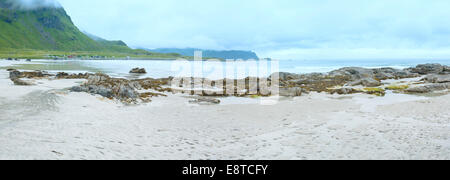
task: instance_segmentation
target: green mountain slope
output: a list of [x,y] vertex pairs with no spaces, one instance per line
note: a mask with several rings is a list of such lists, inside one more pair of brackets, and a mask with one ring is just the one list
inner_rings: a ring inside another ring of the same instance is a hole
[[129,48],[123,41],[109,41],[99,38],[92,38],[79,30],[75,25],[62,7],[42,7],[30,9],[19,8],[11,3],[16,1],[6,0],[0,0],[0,57],[34,57],[38,58],[49,54],[58,55],[73,55],[88,56],[90,55],[124,57],[130,56],[132,57],[155,58],[174,58],[176,56],[157,53],[153,53],[143,50],[136,50]]
[[0,47],[3,48],[26,49],[36,49],[55,50],[70,51],[93,50],[105,50],[103,46],[82,33],[78,29],[72,22],[72,21],[63,8],[41,8],[33,10],[24,10],[8,7],[7,0],[0,0],[3,2],[0,6]]

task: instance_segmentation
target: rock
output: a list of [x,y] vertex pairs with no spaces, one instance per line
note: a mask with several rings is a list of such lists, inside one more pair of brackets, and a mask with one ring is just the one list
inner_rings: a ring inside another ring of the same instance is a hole
[[445,68],[440,64],[420,64],[422,65],[418,65],[414,68],[410,68],[406,69],[413,73],[417,73],[422,75],[431,74],[436,74],[443,73]]
[[367,87],[374,87],[381,86],[381,82],[371,78],[365,78],[351,82],[346,85],[351,86],[356,86],[361,85]]
[[376,72],[374,77],[377,79],[381,80],[394,79],[397,77],[392,73],[390,73],[379,71],[381,72]]
[[420,75],[416,73],[412,73],[408,71],[391,68],[379,68],[377,69],[373,69],[374,73],[374,77],[373,78],[380,80],[395,79],[412,78],[417,77]]
[[450,89],[450,83],[435,83],[437,84],[432,84],[421,86],[411,87],[405,90],[405,92],[412,93],[428,93],[436,91],[440,91]]
[[279,94],[280,96],[291,97],[301,96],[304,91],[302,88],[298,87],[294,87],[290,88],[280,88],[279,90]]
[[130,73],[143,74],[147,73],[145,69],[143,68],[135,68],[131,70]]
[[363,88],[362,90],[364,93],[378,96],[385,96],[386,92],[386,89],[385,88],[373,87],[365,87],[367,88]]
[[330,92],[331,94],[335,94],[336,93],[341,95],[346,94],[351,94],[363,92],[358,90],[357,90],[353,88],[347,87],[342,87],[344,88],[331,89]]
[[16,70],[12,70],[11,72],[10,70],[10,79],[19,78],[42,78],[50,76],[53,76],[45,72],[40,71],[26,72],[21,72]]
[[[107,98],[113,98],[113,94],[112,90],[104,87],[99,87],[96,91],[95,93]],[[129,97],[129,98],[133,98],[132,97]],[[135,98],[137,97],[133,97],[134,98]]]
[[75,92],[87,92],[90,90],[88,88],[81,86],[75,86],[71,88],[70,91]]
[[83,74],[84,73],[74,74],[70,74],[63,72],[58,72],[56,76],[57,79],[88,79],[89,77],[90,76],[94,74],[85,73]]
[[14,83],[14,85],[23,86],[29,86],[34,85],[34,83],[27,81],[25,81],[17,78],[15,79],[11,79]]
[[[77,77],[87,77],[88,81],[84,84],[80,86],[71,87],[71,91],[76,92],[85,92],[100,95],[107,98],[113,99],[117,99],[125,103],[137,102],[139,98],[144,102],[150,102],[149,95],[154,96],[158,95],[155,93],[140,93],[136,90],[145,89],[150,89],[162,92],[166,91],[166,89],[160,86],[164,84],[168,84],[169,79],[152,79],[150,78],[138,80],[130,80],[118,78],[112,78],[104,74],[99,73],[95,74],[87,74],[71,75]],[[59,77],[69,77],[64,73],[60,73]]]
[[[128,99],[136,99],[138,97],[138,93],[136,92],[134,88],[128,85],[121,85],[119,88],[118,93],[119,97],[123,99],[123,98]],[[106,92],[102,90],[101,90],[99,94],[101,94],[101,92]]]
[[61,79],[67,76],[69,76],[69,74],[64,72],[58,72],[56,76],[57,79]]
[[338,86],[342,86],[346,83],[351,80],[351,76],[341,75],[330,75],[319,73],[309,73],[311,74],[307,74],[299,75],[299,79],[295,79],[287,81],[281,81],[280,83],[280,87],[290,88],[293,87],[300,87],[307,91],[312,91],[323,92],[332,87]]
[[7,60],[11,60],[10,61],[14,59],[10,58],[7,58]]
[[[295,79],[299,79],[300,77],[300,75],[292,73],[282,72],[277,72],[279,77],[280,81],[287,81]],[[269,79],[270,79],[274,76],[275,76],[276,73],[273,73],[270,77],[269,75]]]
[[443,75],[433,74],[431,75],[426,76],[423,80],[426,82],[431,83],[446,83],[450,82],[450,74]]
[[450,74],[450,66],[444,66],[444,73],[446,74]]
[[16,69],[8,68],[7,71],[9,72],[14,71],[18,71]]
[[221,101],[217,99],[211,98],[202,97],[198,97],[193,100],[190,100],[189,103],[197,104],[206,105],[216,104],[220,104]]
[[31,59],[26,59],[27,62],[31,62]]
[[350,76],[352,80],[357,80],[365,78],[373,78],[374,76],[374,72],[373,70],[359,67],[345,67],[347,68],[343,68],[330,72],[329,75],[332,76]]
[[22,74],[21,72],[16,70],[12,70],[11,72],[10,70],[10,78],[11,80],[21,78]]

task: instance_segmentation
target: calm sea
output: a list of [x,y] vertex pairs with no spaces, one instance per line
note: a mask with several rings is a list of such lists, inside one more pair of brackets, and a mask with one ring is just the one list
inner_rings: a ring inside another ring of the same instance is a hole
[[[327,72],[344,67],[364,67],[368,68],[391,67],[401,69],[415,66],[419,64],[430,63],[438,63],[446,65],[450,65],[450,60],[291,60],[269,61],[261,61],[215,62],[203,61],[199,62],[187,61],[153,60],[60,60],[56,61],[50,60],[38,60],[33,62],[47,64],[49,71],[58,71],[61,69],[53,67],[61,67],[64,71],[65,67],[71,67],[69,72],[83,72],[96,70],[117,77],[130,77],[129,71],[133,68],[138,67],[147,69],[147,74],[138,77],[141,78],[146,77],[159,78],[173,76],[187,76],[191,75],[198,76],[202,76],[210,78],[222,78],[225,76],[231,78],[234,76],[238,78],[246,77],[250,74],[254,75],[255,73],[262,77],[269,75],[274,72],[308,73],[315,72]],[[227,74],[232,76],[226,76]]]

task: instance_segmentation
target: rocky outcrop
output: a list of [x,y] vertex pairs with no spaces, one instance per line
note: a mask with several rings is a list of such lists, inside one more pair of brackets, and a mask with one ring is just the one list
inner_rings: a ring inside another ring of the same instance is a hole
[[449,73],[448,68],[447,66],[444,66],[440,64],[422,64],[417,66],[413,68],[408,68],[407,70],[413,73],[417,73],[422,75],[433,74],[442,74]]
[[446,74],[450,74],[450,66],[444,66],[444,73]]
[[102,74],[96,74],[88,77],[88,81],[84,84],[78,87],[72,87],[71,90],[75,92],[87,92],[93,94],[97,94],[110,99],[116,98],[117,99],[126,102],[130,102],[137,99],[139,94],[136,90],[138,84],[130,83],[128,80],[115,78],[110,78],[109,76]]
[[29,81],[22,80],[17,78],[18,79],[10,79],[13,81],[14,85],[21,86],[30,86],[35,85],[35,84]]
[[38,78],[43,78],[52,76],[53,75],[46,73],[48,72],[38,71],[26,72],[22,72],[12,69],[11,68],[10,75],[10,79],[23,78]]
[[[143,100],[144,102],[148,102],[150,97],[156,96],[162,94],[150,93],[151,92],[140,93],[137,91],[143,89],[163,92],[167,89],[160,87],[163,85],[167,85],[169,82],[164,79],[150,79],[134,80],[130,80],[119,78],[112,78],[105,74],[97,73],[98,74],[88,75],[87,82],[79,86],[72,87],[70,91],[77,92],[85,92],[93,94],[97,94],[104,97],[111,99],[117,99],[123,102],[130,103],[135,102],[139,99]],[[86,75],[83,74],[81,77]]]
[[430,93],[430,92],[446,90],[450,89],[450,83],[434,83],[436,84],[431,84],[420,86],[411,87],[405,90],[405,92],[410,93]]
[[391,68],[383,68],[369,69],[357,67],[350,67],[348,68],[343,68],[330,72],[331,77],[332,76],[338,75],[345,76],[350,76],[352,80],[369,79],[373,79],[379,81],[379,80],[396,79],[410,78],[417,77],[420,75],[406,70],[402,70]]
[[280,88],[279,90],[279,94],[280,96],[291,97],[301,96],[304,93],[308,93],[307,91],[302,88],[298,87],[295,87],[291,88]]
[[86,73],[82,74],[84,73],[74,74],[70,74],[63,72],[59,72],[56,74],[56,78],[59,79],[88,79],[89,75],[90,76],[95,74]]
[[11,80],[21,78],[22,74],[20,71],[14,70],[10,70],[12,71],[9,71],[10,78]]
[[[383,95],[385,91],[372,91],[358,90],[352,86],[374,87],[378,87],[382,85],[381,80],[394,79],[399,79],[419,77],[419,73],[412,72],[409,70],[402,70],[391,68],[382,68],[370,69],[358,67],[346,67],[326,73],[295,74],[291,73],[279,73],[281,90],[280,91],[287,95],[295,94],[296,89],[292,88],[301,88],[306,91],[325,92],[341,94],[347,94],[364,92],[370,94]],[[334,88],[336,87],[343,87],[341,88]]]
[[219,100],[214,98],[204,97],[197,97],[194,99],[189,101],[189,103],[193,104],[208,105],[220,104],[222,102]]
[[431,74],[433,75],[429,75],[424,78],[423,81],[430,83],[445,83],[450,82],[450,74],[441,75],[439,74]]
[[353,81],[347,84],[349,86],[356,86],[361,85],[367,87],[375,87],[383,85],[381,83],[381,82],[372,78],[365,78],[361,79],[358,80],[354,81]]
[[382,80],[393,79],[397,79],[412,78],[420,76],[418,73],[414,73],[406,70],[402,70],[391,68],[380,68],[376,69],[372,69],[374,73],[374,79]]
[[363,92],[363,91],[355,89],[356,88],[346,87],[341,87],[343,88],[337,88],[331,89],[328,91],[332,94],[335,94],[336,93],[340,95],[350,94],[359,93]]
[[24,86],[30,86],[35,84],[29,81],[23,80],[20,78],[38,79],[51,76],[51,75],[41,71],[25,72],[21,72],[17,70],[13,69],[8,69],[9,73],[10,79],[15,85]]
[[350,77],[352,81],[359,80],[365,78],[374,78],[374,71],[370,69],[363,68],[357,67],[345,67],[347,68],[343,68],[330,72],[329,75],[332,76],[346,76]]
[[129,73],[139,74],[143,74],[147,73],[145,69],[143,68],[133,68],[132,71],[131,69]]

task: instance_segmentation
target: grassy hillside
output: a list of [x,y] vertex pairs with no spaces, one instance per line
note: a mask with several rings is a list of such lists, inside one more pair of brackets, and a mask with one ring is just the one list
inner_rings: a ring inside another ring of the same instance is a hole
[[164,57],[170,56],[174,58],[177,56],[155,53],[151,53],[141,50],[135,50],[130,48],[121,41],[95,40],[80,31],[74,24],[63,8],[48,7],[29,10],[21,9],[13,7],[7,0],[0,0],[0,58],[25,56],[28,57],[37,57],[43,54],[63,54],[65,55],[83,52],[82,54],[92,54],[96,56],[101,56],[116,55],[120,57],[124,57],[128,56],[135,57],[145,57],[154,58],[159,56]]

